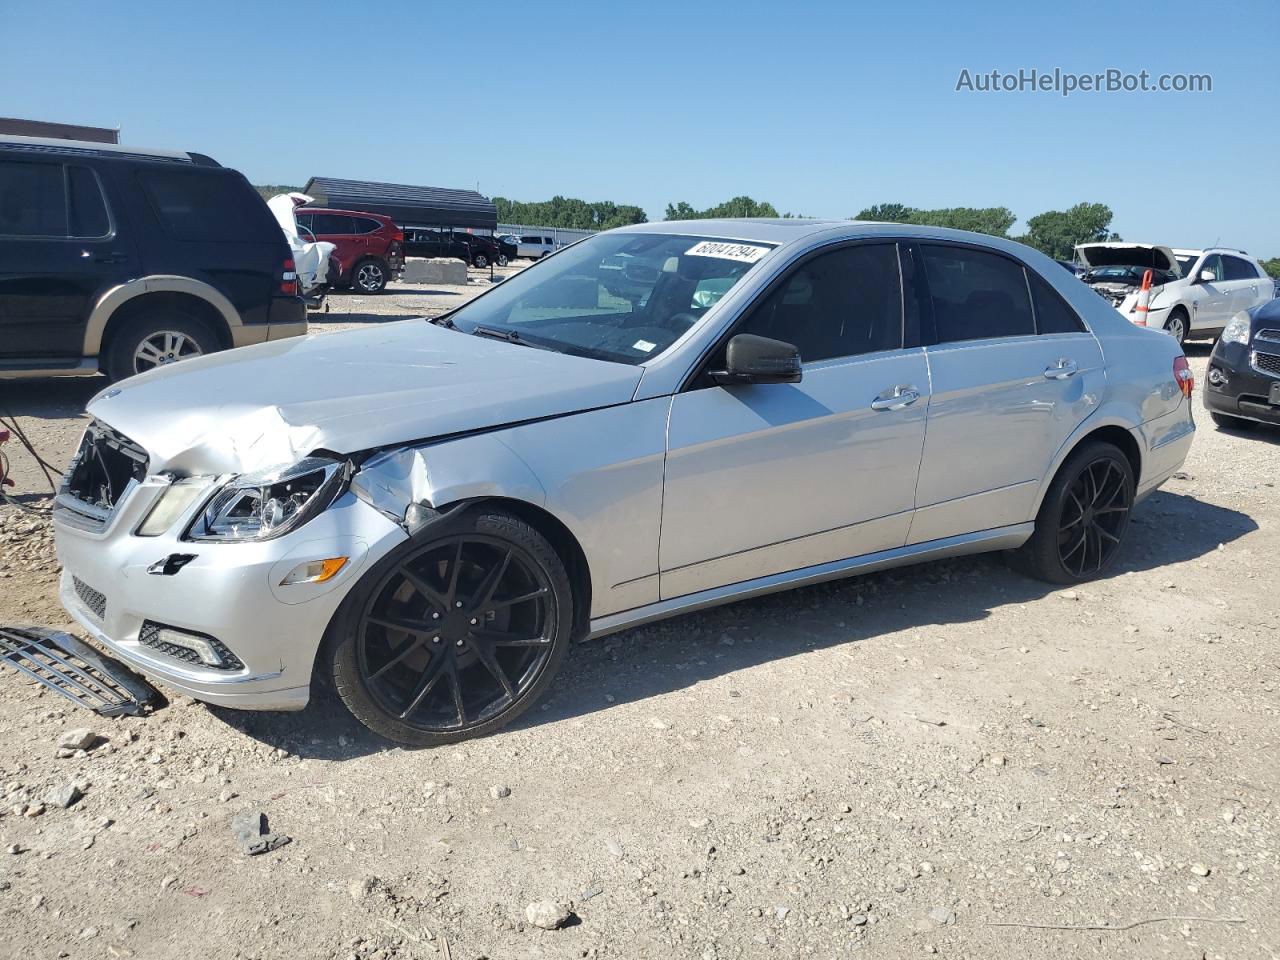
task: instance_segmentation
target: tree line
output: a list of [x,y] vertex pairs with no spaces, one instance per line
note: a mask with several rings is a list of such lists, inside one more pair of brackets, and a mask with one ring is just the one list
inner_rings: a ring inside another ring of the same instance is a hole
[[[1008,207],[957,207],[934,209],[917,208],[898,203],[880,203],[861,210],[851,219],[946,227],[1011,239],[1029,245],[1056,259],[1072,260],[1076,244],[1120,240],[1119,234],[1110,230],[1114,212],[1106,204],[1083,202],[1064,210],[1049,210],[1028,218],[1026,233],[1010,236],[1009,231],[1018,218]],[[499,223],[592,230],[604,230],[648,221],[644,210],[640,206],[606,201],[591,202],[557,195],[548,201],[524,202],[494,196]],[[701,210],[684,201],[666,204],[664,220],[748,217],[791,218],[793,213],[780,214],[773,204],[743,195]],[[264,197],[301,188],[274,185],[257,187]],[[1272,277],[1280,277],[1280,256],[1261,262]]]

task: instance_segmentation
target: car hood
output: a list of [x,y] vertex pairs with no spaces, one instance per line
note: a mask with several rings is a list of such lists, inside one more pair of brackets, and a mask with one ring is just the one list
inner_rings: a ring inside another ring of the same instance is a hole
[[168,470],[181,474],[239,473],[294,462],[319,449],[344,454],[630,402],[643,372],[639,367],[571,356],[466,334],[420,320],[406,320],[360,330],[287,339],[213,354],[156,369],[123,381],[99,394],[87,405],[90,414],[131,438],[149,452],[151,472]]
[[1075,247],[1078,258],[1091,268],[1096,267],[1118,265],[1148,267],[1160,270],[1180,276],[1181,271],[1172,249],[1162,245],[1110,242],[1112,243],[1082,244]]

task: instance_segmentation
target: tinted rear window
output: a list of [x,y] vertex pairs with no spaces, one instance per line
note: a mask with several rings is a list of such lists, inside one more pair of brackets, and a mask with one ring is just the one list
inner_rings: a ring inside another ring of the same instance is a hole
[[93,171],[85,167],[72,166],[67,168],[68,180],[68,195],[70,202],[69,217],[70,235],[79,238],[104,238],[110,231],[110,222],[100,186]]
[[232,174],[173,170],[149,170],[139,172],[138,177],[166,231],[176,240],[196,242],[235,242],[260,241],[269,236],[268,226],[280,232],[256,194],[241,177]]
[[1257,280],[1257,273],[1251,264],[1240,258],[1224,255],[1223,259],[1227,280]]
[[344,215],[319,213],[314,215],[314,231],[319,235],[348,235],[356,233],[354,218]]
[[927,279],[932,296],[937,339],[939,343],[989,338],[1030,335],[1035,329],[1026,279],[1021,265],[999,255],[966,248],[924,244],[921,248]]
[[67,220],[62,165],[56,164],[0,161],[0,235],[31,237],[62,237],[67,235]]
[[1076,313],[1046,281],[1033,271],[1028,270],[1036,319],[1037,332],[1042,334],[1082,332],[1085,328]]

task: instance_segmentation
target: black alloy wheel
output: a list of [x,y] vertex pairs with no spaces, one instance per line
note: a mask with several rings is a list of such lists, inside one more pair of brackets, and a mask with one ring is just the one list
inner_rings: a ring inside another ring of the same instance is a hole
[[1012,565],[1030,575],[1049,582],[1067,584],[1087,581],[1103,574],[1114,561],[1123,542],[1135,496],[1135,479],[1133,467],[1123,452],[1111,443],[1096,440],[1084,443],[1067,458],[1050,485],[1036,519],[1034,532],[1023,546],[1009,555]]
[[465,520],[462,528],[407,547],[367,575],[371,585],[359,596],[346,637],[335,652],[335,679],[339,694],[355,715],[374,731],[399,742],[421,745],[450,742],[498,729],[525,710],[549,684],[568,647],[572,625],[569,582],[556,553],[536,530],[511,515],[492,513]]
[[1086,579],[1102,571],[1112,559],[1128,521],[1131,497],[1127,477],[1114,460],[1104,457],[1093,462],[1080,472],[1066,492],[1066,501],[1060,516],[1058,532],[1058,553],[1063,567],[1080,579]]

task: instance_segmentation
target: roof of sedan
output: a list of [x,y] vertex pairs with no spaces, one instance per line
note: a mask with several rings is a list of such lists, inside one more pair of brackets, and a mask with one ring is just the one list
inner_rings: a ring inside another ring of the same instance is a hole
[[618,228],[630,232],[655,232],[782,244],[810,235],[842,226],[854,226],[854,221],[830,219],[776,218],[722,218],[698,220],[659,221]]

